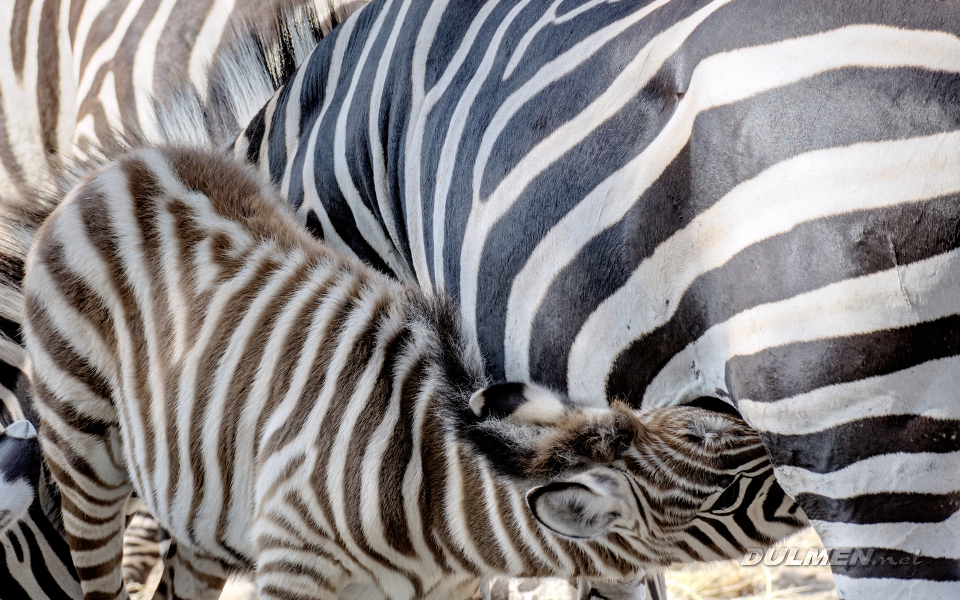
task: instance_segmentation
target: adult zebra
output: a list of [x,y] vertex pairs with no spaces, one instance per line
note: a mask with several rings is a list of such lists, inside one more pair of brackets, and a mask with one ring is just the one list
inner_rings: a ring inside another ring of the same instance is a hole
[[[346,16],[364,4],[363,0],[273,0],[205,0],[198,2],[135,0],[21,0],[0,3],[0,184],[0,216],[6,225],[2,242],[7,252],[0,261],[0,279],[6,284],[0,295],[0,444],[12,442],[4,428],[20,418],[37,422],[28,398],[22,395],[23,354],[19,328],[22,318],[22,299],[17,291],[29,239],[17,236],[36,224],[32,194],[56,186],[59,171],[72,163],[76,148],[83,154],[111,151],[117,138],[135,139],[153,134],[157,125],[150,95],[156,85],[189,79],[201,98],[217,98],[219,81],[207,77],[207,65],[235,45],[236,35],[256,20],[273,20],[278,12],[298,16],[294,28],[270,30],[267,37],[286,53],[266,54],[249,47],[246,53],[268,65],[261,87],[268,92],[292,66],[290,61],[310,49],[297,42],[302,34],[320,38]],[[42,599],[82,598],[60,522],[58,492],[47,476],[39,477],[38,464],[27,460],[4,472],[15,482],[30,481],[39,488],[25,516],[0,535],[0,597]],[[124,567],[133,571],[146,569],[156,550],[148,525],[130,547]],[[30,443],[16,442],[17,447],[31,448]]]
[[960,11],[948,2],[776,2],[765,0],[656,0],[651,2],[510,0],[475,3],[380,0],[345,22],[249,124],[234,146],[274,178],[307,226],[333,244],[427,289],[446,291],[461,302],[471,335],[497,375],[543,383],[580,398],[595,394],[626,398],[636,406],[668,405],[708,396],[727,398],[761,432],[781,483],[806,511],[826,545],[854,549],[848,564],[833,565],[838,590],[844,598],[954,597],[960,595],[959,515],[960,414],[959,405],[960,240]]
[[[77,144],[85,153],[106,146],[108,152],[115,150],[110,143],[117,130],[129,137],[152,137],[154,124],[145,110],[138,113],[137,108],[146,105],[144,90],[149,90],[151,82],[149,77],[140,76],[141,84],[139,88],[135,85],[137,78],[132,66],[138,64],[136,57],[143,55],[165,55],[158,49],[164,46],[162,41],[153,46],[155,38],[151,38],[136,27],[144,27],[149,31],[162,31],[165,36],[171,30],[170,23],[183,23],[183,16],[177,17],[177,12],[181,7],[178,3],[169,14],[153,5],[144,5],[144,14],[134,14],[128,11],[136,9],[124,8],[122,15],[128,15],[118,19],[116,13],[103,17],[89,18],[70,10],[69,38],[74,45],[83,49],[83,53],[97,58],[100,62],[92,60],[82,65],[88,69],[97,68],[98,78],[102,76],[104,82],[113,81],[112,86],[102,82],[88,87],[88,93],[80,103],[81,112],[78,118],[82,126],[78,129],[80,133],[75,136]],[[277,83],[285,67],[289,66],[289,61],[277,61],[275,65],[269,60],[275,57],[296,57],[296,48],[284,48],[285,52],[272,54],[268,51],[265,57],[256,55],[265,47],[269,47],[271,41],[269,36],[253,46],[240,49],[247,59],[251,58],[250,49],[254,50],[252,58],[258,66],[267,67],[270,71],[265,79],[262,72],[256,79],[242,81],[245,89],[251,87],[251,81],[265,81],[268,85]],[[765,524],[759,531],[754,531],[746,538],[742,537],[742,531],[732,537],[734,547],[742,546],[747,538],[753,543],[767,543],[783,535],[796,525],[797,517],[790,513],[790,504],[786,504],[782,515],[777,515],[775,510],[768,510],[769,514],[775,517],[775,522]],[[228,85],[215,78],[207,80],[205,71],[200,78],[194,77],[195,73],[192,69],[185,77],[183,73],[173,79],[186,78],[192,87],[191,94],[217,102],[223,92],[222,85]],[[8,562],[8,566],[14,578],[25,576],[41,581],[65,582],[69,586],[75,577],[68,577],[69,569],[60,569],[57,577],[45,577],[35,569],[42,564],[35,561],[31,567],[19,562]],[[105,41],[121,39],[119,48],[116,52],[117,58],[111,58],[108,53],[90,49],[97,47],[91,32],[84,43],[75,41],[84,37],[71,29],[76,25],[78,31],[83,32],[85,23],[101,22],[105,23],[90,29],[106,36]],[[12,37],[18,40],[18,44],[12,44],[11,49],[22,43],[25,48],[43,32],[44,22],[49,26],[52,21],[34,15],[27,19],[21,18],[38,29],[10,28],[23,34],[30,32],[29,36],[22,38]],[[200,122],[200,127],[219,127],[223,130],[230,130],[231,120],[236,118],[232,111],[237,109],[238,103],[232,103],[225,114],[222,110],[213,110],[208,113],[217,117],[211,122],[192,121],[193,126]],[[758,496],[754,490],[748,495],[753,498],[764,498],[770,482],[764,483],[762,477],[755,478],[758,483],[749,483],[754,480],[745,476],[738,485],[751,487],[763,492]],[[19,320],[19,310],[15,301],[10,303],[15,309],[9,314],[11,325],[10,349],[19,351],[19,345],[16,336],[16,324]],[[67,161],[53,151],[54,146],[44,146],[46,154],[39,154],[45,161],[55,169]],[[41,122],[35,129],[36,137],[49,136],[51,122]],[[150,21],[150,11],[157,9],[155,14],[167,19],[167,24],[162,27],[154,26],[156,20]],[[37,75],[16,80],[20,84],[52,79],[48,74],[46,78]],[[38,68],[56,66],[57,62],[37,61],[32,63],[28,60],[27,65],[33,65]],[[31,93],[25,97],[35,97],[41,106],[50,104],[50,98]],[[13,278],[17,277],[20,271],[20,266],[16,261],[12,261],[9,273]],[[355,3],[346,3],[346,7],[334,7],[338,16],[355,7]],[[50,546],[63,548],[63,544],[51,536],[45,534]],[[70,95],[70,86],[66,85],[52,100]],[[726,511],[727,505],[717,505],[718,509],[723,508],[727,513],[726,518],[732,522],[735,517],[733,511]],[[84,6],[84,14],[97,9],[95,4],[89,3]],[[63,126],[70,119],[52,120],[54,126]],[[55,79],[68,83],[71,79],[67,76],[57,76]],[[209,94],[201,93],[206,85],[211,86],[212,90]],[[281,35],[279,40],[282,45],[289,41],[287,37]],[[81,75],[79,80],[100,81]],[[321,27],[315,28],[324,31],[322,24],[328,21],[318,18]],[[60,45],[61,52],[67,52],[67,45]],[[765,467],[758,473],[752,475],[761,475],[769,468]],[[775,497],[782,499],[782,494],[775,490]],[[111,33],[108,27],[116,25],[117,29]],[[60,144],[57,149],[64,150],[68,145]],[[26,177],[31,182],[42,177]],[[59,15],[66,15],[67,11],[61,8]],[[186,134],[195,134],[197,130],[187,130]],[[192,66],[198,62],[193,58],[189,61]],[[119,8],[119,4],[112,4],[110,9]],[[52,553],[47,560],[54,564]],[[43,10],[49,10],[48,3],[43,5]],[[148,43],[144,43],[143,36],[149,37]],[[243,115],[242,102],[238,114]],[[168,107],[161,107],[161,116]],[[739,494],[732,494],[735,501]],[[34,536],[42,540],[44,535]],[[212,18],[213,12],[209,12],[208,17]],[[297,25],[287,30],[296,30]],[[36,597],[40,592],[31,592]],[[11,364],[20,365],[16,360]],[[208,115],[200,115],[200,120]],[[19,156],[15,151],[11,156]],[[201,30],[205,29],[207,25],[202,25]],[[234,83],[228,78],[230,86]],[[735,531],[739,527],[730,527]],[[40,5],[33,6],[39,10]],[[127,30],[119,29],[128,26]],[[11,557],[16,554],[7,553]],[[197,24],[191,23],[191,28]],[[198,88],[202,91],[196,94]],[[49,504],[57,505],[54,501]],[[654,590],[651,594],[659,593]],[[27,541],[34,539],[27,537]],[[590,593],[588,589],[583,593]]]

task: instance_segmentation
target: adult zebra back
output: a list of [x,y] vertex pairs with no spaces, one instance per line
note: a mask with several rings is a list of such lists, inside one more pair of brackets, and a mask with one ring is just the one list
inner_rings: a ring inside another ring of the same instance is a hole
[[430,297],[318,242],[293,220],[267,180],[242,161],[209,151],[164,148],[131,153],[82,179],[38,230],[24,274],[25,334],[44,457],[61,490],[65,528],[87,600],[125,597],[120,571],[124,507],[132,488],[180,544],[173,559],[183,564],[169,590],[174,599],[216,598],[227,568],[253,568],[263,600],[382,598],[395,600],[477,598],[480,580],[497,575],[582,577],[631,580],[684,554],[684,531],[707,499],[721,492],[740,469],[769,461],[757,434],[738,418],[686,406],[635,411],[622,404],[576,404],[561,395],[527,384],[488,385],[480,354],[463,340],[458,312],[442,294]]
[[858,548],[861,560],[833,569],[843,597],[960,596],[960,511],[960,413],[958,367],[960,180],[960,9],[952,2],[777,2],[770,0],[658,0],[644,3],[511,0],[470,3],[382,0],[369,5],[324,42],[248,126],[234,147],[277,180],[304,223],[326,240],[421,286],[449,293],[462,305],[469,333],[499,376],[541,382],[580,398],[603,394],[642,406],[676,404],[702,396],[727,397],[762,434],[784,488],[799,501],[828,546]]
[[[0,3],[0,30],[4,34],[0,46],[0,199],[9,203],[22,188],[55,183],[58,170],[69,164],[76,151],[98,153],[112,145],[118,135],[136,138],[155,135],[157,126],[152,97],[156,88],[176,81],[187,80],[202,98],[214,99],[221,94],[219,81],[207,77],[209,65],[251,22],[274,21],[279,13],[298,13],[301,19],[293,30],[267,32],[293,55],[305,49],[298,47],[299,34],[308,30],[321,37],[367,0],[200,0],[192,2],[171,0],[20,0]],[[281,81],[288,57],[276,54],[264,57],[272,68],[265,79],[246,82],[251,88]],[[222,116],[232,122],[238,117],[245,120],[248,114]]]

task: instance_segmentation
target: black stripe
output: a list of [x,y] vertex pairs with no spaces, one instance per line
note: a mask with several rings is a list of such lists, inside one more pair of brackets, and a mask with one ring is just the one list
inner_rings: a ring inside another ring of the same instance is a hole
[[[350,65],[349,54],[345,58],[341,78],[325,120],[319,127],[314,152],[314,171],[310,176],[308,185],[314,185],[322,206],[334,229],[355,255],[382,272],[395,277],[392,271],[362,235],[351,208],[336,180],[332,145],[336,135],[336,118],[343,105],[344,97],[349,88]],[[289,190],[288,201],[295,207],[299,208],[304,200],[303,175],[308,137],[314,125],[320,109],[327,100],[324,96],[329,57],[329,53],[315,52],[310,61],[302,83],[300,100],[301,106],[307,108],[301,116],[301,138],[294,161]],[[358,149],[347,139],[348,154]],[[330,43],[325,42],[321,47],[333,49]],[[381,231],[380,235],[387,240],[385,232]]]
[[[743,250],[722,266],[698,276],[683,295],[671,319],[628,347],[618,358],[608,383],[608,395],[630,397],[628,392],[645,389],[673,356],[701,336],[711,327],[755,306],[779,301],[841,281],[920,261],[960,246],[960,194],[936,199],[833,216],[800,224],[789,231],[766,239]],[[565,356],[552,358],[566,365]]]
[[814,433],[799,435],[761,433],[761,437],[775,465],[780,466],[786,465],[799,467],[817,473],[829,473],[868,458],[893,452],[914,453],[935,453],[942,454],[960,451],[960,420],[934,418],[908,414],[867,417]]
[[281,185],[287,162],[286,149],[286,112],[290,97],[291,86],[283,86],[276,95],[276,102],[270,129],[270,135],[267,141],[268,149],[268,167],[270,179],[279,187]]
[[15,367],[4,362],[0,361],[0,385],[11,391],[16,390],[17,383],[21,374],[20,370]]
[[797,495],[796,499],[810,519],[822,521],[857,524],[902,523],[937,523],[944,522],[960,510],[960,491],[943,494],[913,493],[909,492],[864,494],[848,498],[834,498],[806,492]]
[[960,581],[960,559],[931,557],[913,554],[899,550],[883,548],[857,548],[848,553],[844,550],[842,555],[837,549],[831,550],[830,557],[832,571],[837,574],[853,578],[885,578],[909,580],[925,580],[947,582]]
[[[24,525],[21,530],[29,551],[31,564],[35,572],[36,581],[46,596],[49,600],[71,600],[71,596],[57,584],[56,580],[52,573],[46,575],[37,571],[39,565],[46,565],[46,561],[50,559],[44,555],[41,550],[37,540],[32,531]],[[67,571],[73,574],[72,561],[70,561]],[[68,585],[73,584],[72,580]]]
[[[851,68],[828,72],[699,114],[695,121],[690,143],[618,224],[599,234],[556,279],[538,313],[533,340],[530,361],[535,379],[564,390],[566,381],[555,365],[564,364],[573,337],[599,302],[617,290],[636,267],[653,249],[741,182],[782,161],[805,152],[867,141],[889,140],[953,130],[960,126],[960,76],[913,69],[872,69]],[[542,174],[495,227],[484,250],[479,278],[478,315],[480,342],[495,368],[503,361],[504,317],[508,287],[544,233],[573,205],[614,168],[641,151],[647,144],[628,141],[623,131],[644,130],[647,137],[658,132],[673,109],[664,104],[659,122],[644,113],[656,99],[665,104],[683,89],[682,63],[691,57],[678,53],[637,100],[591,135],[589,139]],[[610,396],[643,389],[632,382],[612,382]],[[460,259],[453,242],[462,240],[448,234],[448,255]],[[594,168],[590,175],[578,172],[586,165]]]
[[23,346],[23,343],[21,335],[21,327],[19,323],[0,316],[0,332],[1,332],[12,341],[18,345]]
[[734,398],[758,401],[772,401],[799,395],[825,386],[861,380],[870,377],[888,374],[933,360],[960,354],[960,315],[954,315],[904,327],[848,336],[793,343],[764,350],[752,355],[732,357],[726,364],[726,378],[727,386]]
[[[10,598],[21,599],[28,599],[29,597],[26,591],[13,576],[10,568],[8,568],[9,561],[14,560],[18,563],[22,564],[22,558],[18,556],[12,557],[8,557],[5,545],[0,544],[0,564],[5,568],[0,568],[0,589],[4,589],[4,595],[10,594]],[[15,543],[13,531],[7,533],[7,538],[11,545]]]
[[265,131],[265,114],[266,106],[264,106],[254,115],[244,131],[244,135],[247,139],[249,144],[247,149],[246,156],[247,160],[254,164],[258,164],[260,148],[262,144]]

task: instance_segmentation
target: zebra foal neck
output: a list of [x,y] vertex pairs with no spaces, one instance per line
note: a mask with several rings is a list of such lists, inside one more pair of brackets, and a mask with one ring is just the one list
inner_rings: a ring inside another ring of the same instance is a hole
[[297,224],[251,167],[214,153],[169,148],[133,151],[83,180],[40,227],[28,258],[25,280],[25,341],[31,358],[31,381],[39,409],[44,457],[62,492],[65,527],[86,598],[122,598],[120,558],[126,499],[134,489],[178,545],[175,559],[188,565],[163,585],[177,598],[203,598],[215,593],[229,568],[255,568],[262,598],[335,598],[349,587],[392,598],[476,596],[481,579],[496,575],[588,577],[629,581],[683,556],[682,532],[705,503],[727,485],[738,470],[767,461],[758,437],[738,419],[689,407],[636,412],[623,405],[585,407],[544,389],[518,384],[487,385],[481,358],[463,339],[458,312],[442,297],[428,297],[318,242]]

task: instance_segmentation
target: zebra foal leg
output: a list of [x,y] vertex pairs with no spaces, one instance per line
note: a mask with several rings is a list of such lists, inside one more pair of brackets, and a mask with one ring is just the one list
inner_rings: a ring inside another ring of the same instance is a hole
[[218,600],[229,574],[222,562],[195,550],[184,544],[179,544],[171,538],[163,568],[163,574],[153,596],[153,600]]
[[[123,534],[126,521],[126,504],[132,490],[121,456],[119,434],[116,426],[107,427],[102,436],[77,429],[63,430],[61,420],[48,418],[41,427],[40,436],[45,460],[60,490],[63,523],[72,559],[77,570],[85,600],[108,600],[127,597],[121,570],[123,543]],[[88,422],[82,422],[89,427],[98,427]]]

